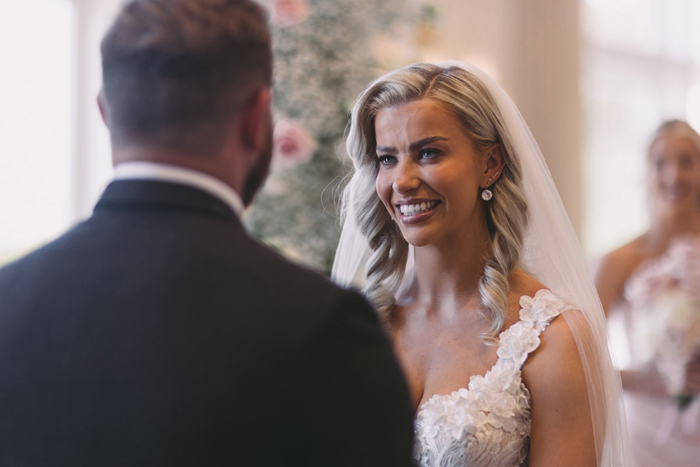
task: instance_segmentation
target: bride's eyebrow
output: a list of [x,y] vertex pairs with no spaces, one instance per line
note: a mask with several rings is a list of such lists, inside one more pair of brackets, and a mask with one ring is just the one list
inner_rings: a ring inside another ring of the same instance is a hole
[[394,155],[398,153],[398,151],[396,148],[389,146],[377,146],[376,148],[376,152],[379,153],[391,155]]
[[434,136],[432,137],[428,137],[412,143],[409,146],[409,150],[412,152],[432,143],[440,141],[448,141],[448,138],[440,136]]
[[[410,143],[409,147],[409,151],[413,152],[429,144],[440,141],[448,141],[448,138],[440,136],[432,136],[434,137],[429,137]],[[376,152],[384,154],[394,155],[399,152],[396,148],[389,146],[377,146]]]

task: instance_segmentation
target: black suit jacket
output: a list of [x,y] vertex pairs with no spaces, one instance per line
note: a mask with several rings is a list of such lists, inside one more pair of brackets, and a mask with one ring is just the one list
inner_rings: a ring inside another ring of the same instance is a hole
[[358,294],[337,288],[322,277],[291,264],[247,236],[237,217],[225,204],[201,190],[157,181],[117,181],[109,185],[91,217],[52,243],[0,270],[0,466],[342,466],[409,466],[412,437],[412,415],[406,386],[389,344],[368,304]]

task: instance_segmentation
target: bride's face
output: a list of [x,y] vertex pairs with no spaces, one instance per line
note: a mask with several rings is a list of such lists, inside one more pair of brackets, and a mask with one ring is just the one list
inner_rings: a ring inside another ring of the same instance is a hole
[[458,119],[433,100],[425,99],[380,110],[375,119],[375,132],[379,170],[376,182],[376,189],[379,197],[400,228],[405,239],[414,246],[423,246],[461,237],[471,228],[485,228],[485,212],[480,196],[480,187],[486,182],[487,158],[482,152],[475,149],[472,139],[467,135]]
[[700,208],[700,150],[689,137],[677,132],[670,132],[658,138],[651,146],[649,156],[649,180],[653,199],[657,209],[664,211],[690,211],[697,212]]

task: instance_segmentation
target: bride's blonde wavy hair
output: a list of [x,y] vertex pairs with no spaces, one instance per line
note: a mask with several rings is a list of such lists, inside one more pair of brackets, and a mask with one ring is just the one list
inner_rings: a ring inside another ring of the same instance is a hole
[[485,337],[494,338],[504,326],[509,290],[509,276],[520,263],[524,234],[527,223],[527,206],[522,186],[521,166],[503,122],[503,118],[493,98],[477,78],[462,68],[419,63],[397,70],[374,81],[360,95],[354,105],[346,145],[355,169],[353,176],[343,194],[342,213],[354,212],[359,229],[368,241],[371,252],[366,264],[365,294],[374,305],[383,321],[390,321],[396,306],[395,297],[404,276],[409,248],[399,228],[377,195],[375,184],[379,168],[376,155],[375,118],[380,109],[423,99],[430,99],[439,103],[458,118],[478,150],[486,150],[495,144],[500,144],[506,164],[501,176],[491,188],[494,197],[487,204],[487,223],[491,240],[491,256],[487,258],[483,274],[478,285],[483,313],[490,320],[491,325]]

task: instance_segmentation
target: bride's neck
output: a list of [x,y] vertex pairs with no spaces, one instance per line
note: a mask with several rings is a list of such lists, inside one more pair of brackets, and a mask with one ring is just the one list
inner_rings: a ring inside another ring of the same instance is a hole
[[484,225],[484,230],[467,232],[459,238],[451,239],[436,245],[431,245],[415,248],[415,268],[414,297],[417,302],[438,310],[442,309],[455,311],[474,298],[478,293],[478,284],[483,272],[486,258],[490,252],[490,238]]

